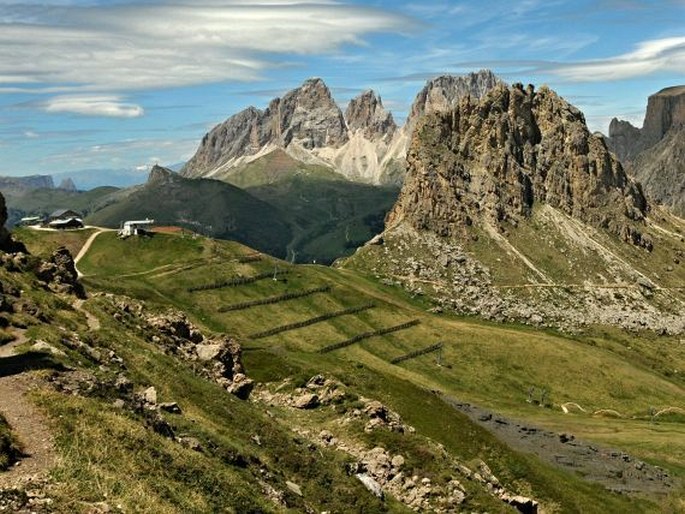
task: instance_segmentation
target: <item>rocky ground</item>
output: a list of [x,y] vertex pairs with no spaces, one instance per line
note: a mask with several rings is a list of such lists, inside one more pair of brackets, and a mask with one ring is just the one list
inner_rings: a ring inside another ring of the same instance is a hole
[[678,484],[665,470],[648,464],[621,451],[590,444],[576,439],[573,435],[565,433],[557,433],[521,423],[470,404],[460,402],[453,398],[444,398],[447,404],[465,414],[474,421],[488,430],[501,440],[516,450],[533,454],[544,461],[577,474],[587,480],[599,483],[608,489],[622,493],[634,493],[667,494],[675,489]]

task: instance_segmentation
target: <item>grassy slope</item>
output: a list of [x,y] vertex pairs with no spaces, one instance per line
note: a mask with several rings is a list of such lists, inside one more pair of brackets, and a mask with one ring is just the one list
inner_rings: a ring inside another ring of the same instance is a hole
[[[100,237],[81,266],[91,286],[133,294],[153,301],[174,303],[211,330],[230,332],[243,338],[254,332],[374,300],[376,309],[252,342],[245,340],[247,365],[250,372],[261,378],[275,378],[300,369],[353,375],[352,381],[379,395],[418,427],[422,427],[436,439],[466,457],[477,454],[494,461],[495,472],[514,485],[523,479],[514,471],[524,465],[526,487],[531,487],[534,495],[563,506],[563,511],[593,512],[599,504],[605,511],[631,510],[630,501],[574,481],[570,476],[497,446],[493,451],[494,442],[473,444],[466,436],[476,429],[454,413],[434,403],[421,391],[433,389],[498,410],[514,417],[562,430],[571,430],[579,437],[621,447],[637,456],[666,467],[681,476],[685,475],[685,429],[680,422],[649,423],[648,408],[680,405],[685,389],[683,374],[667,373],[667,369],[685,370],[685,354],[675,340],[639,338],[611,332],[576,339],[530,329],[492,325],[469,320],[427,314],[420,299],[411,299],[396,289],[387,287],[354,273],[313,266],[295,266],[285,281],[263,280],[247,286],[188,294],[187,288],[219,279],[271,270],[276,263],[269,260],[248,264],[234,263],[234,258],[250,251],[234,243],[181,239],[174,236],[156,236],[152,241],[118,241],[106,234]],[[216,312],[219,306],[323,284],[333,284],[332,293],[222,314]],[[422,325],[392,335],[374,338],[324,356],[312,352],[322,347],[372,329],[395,325],[414,318],[422,320]],[[393,367],[389,359],[444,340],[443,366],[436,366],[435,356],[425,356]],[[591,412],[600,409],[614,409],[635,419],[617,420],[583,414],[563,415],[557,405],[567,401],[578,402]],[[542,410],[525,402],[528,387],[547,388],[555,408]],[[415,407],[425,403],[433,406],[432,414]],[[463,427],[462,437],[446,427],[450,425]],[[434,412],[442,412],[437,424]]]
[[399,191],[393,188],[379,187],[351,182],[329,168],[323,166],[307,164],[297,161],[280,149],[268,154],[221,177],[227,182],[243,188],[258,198],[276,207],[285,214],[293,229],[293,239],[287,247],[296,253],[297,262],[310,262],[329,263],[340,257],[350,255],[354,249],[370,239],[382,230],[385,215],[395,202]]
[[170,182],[140,188],[118,202],[96,212],[87,218],[89,223],[117,228],[122,221],[134,219],[152,218],[159,224],[168,224],[184,226],[203,233],[209,233],[215,237],[235,239],[275,255],[285,255],[285,248],[290,239],[290,227],[282,220],[283,216],[279,211],[270,205],[233,186],[218,181],[202,179],[192,180],[175,177]]

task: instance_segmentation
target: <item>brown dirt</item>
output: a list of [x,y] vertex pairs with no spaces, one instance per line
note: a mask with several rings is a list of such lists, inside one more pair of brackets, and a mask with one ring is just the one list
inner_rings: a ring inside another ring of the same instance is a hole
[[46,417],[27,397],[27,393],[37,386],[37,379],[28,372],[15,373],[6,362],[15,356],[14,349],[27,341],[23,331],[17,331],[15,341],[0,347],[0,411],[6,419],[23,446],[25,457],[7,472],[0,473],[0,489],[17,486],[32,480],[47,472],[55,463],[55,453],[54,440]]

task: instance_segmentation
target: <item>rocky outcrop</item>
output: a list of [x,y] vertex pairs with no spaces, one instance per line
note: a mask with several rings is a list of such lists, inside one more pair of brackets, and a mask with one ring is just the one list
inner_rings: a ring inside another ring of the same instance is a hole
[[609,129],[608,145],[627,167],[629,173],[643,184],[646,192],[653,200],[666,206],[678,215],[685,216],[685,85],[665,89],[649,97],[643,128],[639,130],[626,122],[613,119]]
[[667,132],[661,141],[637,155],[631,165],[630,170],[635,178],[640,181],[650,198],[659,203],[669,208],[672,212],[681,217],[685,217],[685,126],[681,128],[673,128]]
[[384,109],[381,98],[372,90],[368,90],[350,101],[345,114],[345,120],[350,131],[354,132],[361,131],[366,139],[373,141],[385,138],[392,138],[398,128],[391,113]]
[[649,97],[645,119],[641,133],[644,147],[648,148],[661,141],[668,132],[673,129],[680,129],[685,127],[685,86],[677,86],[664,89]]
[[[624,164],[630,166],[641,153],[651,148],[663,140],[670,131],[679,131],[685,128],[685,86],[677,86],[664,89],[649,97],[644,121],[642,129],[638,129],[628,122],[613,118],[610,124],[607,142],[610,148]],[[639,174],[639,170],[636,165],[635,169]]]
[[418,94],[411,108],[407,121],[407,126],[413,128],[420,118],[428,114],[450,111],[457,107],[462,98],[467,97],[474,99],[479,99],[496,86],[504,83],[489,70],[482,70],[462,76],[443,75],[430,80]]
[[167,168],[162,167],[158,165],[154,165],[150,171],[146,185],[154,187],[172,183],[176,174],[171,170]]
[[324,147],[340,148],[348,139],[348,132],[342,112],[333,99],[329,89],[322,80],[317,78],[308,80],[300,87],[287,93],[284,97],[272,100],[265,112],[251,107],[239,113],[216,127],[205,136],[196,154],[184,167],[181,173],[187,177],[206,177],[218,173],[222,167],[228,169],[247,158],[262,155],[276,148],[289,148],[298,153]]
[[171,310],[158,314],[149,313],[143,304],[127,298],[118,298],[112,297],[113,315],[119,322],[127,323],[131,319],[144,322],[148,329],[149,339],[170,353],[197,365],[192,367],[202,375],[224,387],[227,391],[241,399],[247,399],[254,386],[254,381],[246,376],[242,361],[242,346],[233,338],[226,335],[207,337],[180,311]]
[[52,292],[67,294],[72,294],[80,298],[85,298],[86,294],[82,284],[78,280],[78,275],[73,258],[68,249],[63,246],[54,251],[49,259],[40,263],[36,270],[36,275]]
[[418,230],[428,230],[443,236],[460,236],[469,226],[500,226],[504,223],[516,224],[528,218],[536,204],[548,204],[581,221],[612,232],[624,240],[649,249],[652,243],[641,235],[640,226],[647,210],[647,203],[639,185],[629,179],[617,159],[610,154],[601,138],[589,133],[581,112],[546,87],[536,92],[519,84],[509,88],[500,84],[479,101],[467,95],[452,112],[427,116],[417,129],[407,156],[408,172],[400,198],[386,221],[389,227],[405,220]]
[[633,126],[630,122],[613,118],[610,123],[609,128],[609,135],[607,142],[608,147],[614,152],[621,162],[627,162],[632,158],[641,133],[640,129]]

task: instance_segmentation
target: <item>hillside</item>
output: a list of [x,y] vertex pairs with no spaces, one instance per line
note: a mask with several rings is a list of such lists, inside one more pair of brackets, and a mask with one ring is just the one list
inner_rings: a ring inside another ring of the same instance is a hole
[[[0,505],[30,505],[33,511],[90,512],[96,509],[144,512],[301,512],[305,511],[362,512],[676,512],[683,507],[684,423],[676,408],[683,396],[685,356],[677,339],[598,328],[574,338],[512,325],[505,326],[427,312],[428,302],[353,272],[316,266],[295,266],[261,255],[237,243],[161,233],[152,238],[120,240],[112,232],[99,235],[79,265],[91,298],[79,302],[63,286],[67,277],[40,283],[19,256],[3,256],[0,277],[11,307],[4,332],[22,354],[0,358],[0,383],[30,380],[35,392],[26,397],[54,441],[52,474],[25,483],[19,474],[0,475]],[[50,233],[33,231],[28,250],[50,257],[60,242]],[[25,433],[17,428],[11,438],[25,443]],[[10,482],[29,495],[6,492]],[[26,458],[18,469],[34,465]]]
[[146,185],[130,190],[115,202],[91,214],[87,219],[88,223],[114,228],[118,228],[123,221],[149,218],[161,225],[177,225],[218,238],[238,240],[273,255],[285,256],[285,250],[292,237],[290,228],[277,209],[240,189],[222,182],[210,180],[188,180],[162,167],[154,167]]
[[636,330],[647,327],[662,332],[681,333],[685,330],[683,281],[685,277],[685,221],[648,204],[639,184],[630,180],[616,158],[609,153],[602,139],[589,133],[582,113],[548,89],[497,86],[480,101],[463,100],[453,112],[428,116],[416,131],[408,156],[409,170],[399,200],[388,217],[383,235],[362,249],[345,265],[403,285],[416,293],[429,295],[441,306],[465,314],[476,314],[498,321],[519,321],[576,331],[591,323],[613,324]]
[[46,216],[59,209],[70,209],[81,213],[85,216],[103,207],[114,198],[117,188],[108,186],[100,187],[87,191],[75,191],[53,188],[40,188],[27,191],[17,195],[13,194],[5,195],[9,211],[8,226],[14,226],[22,217],[39,216]]

